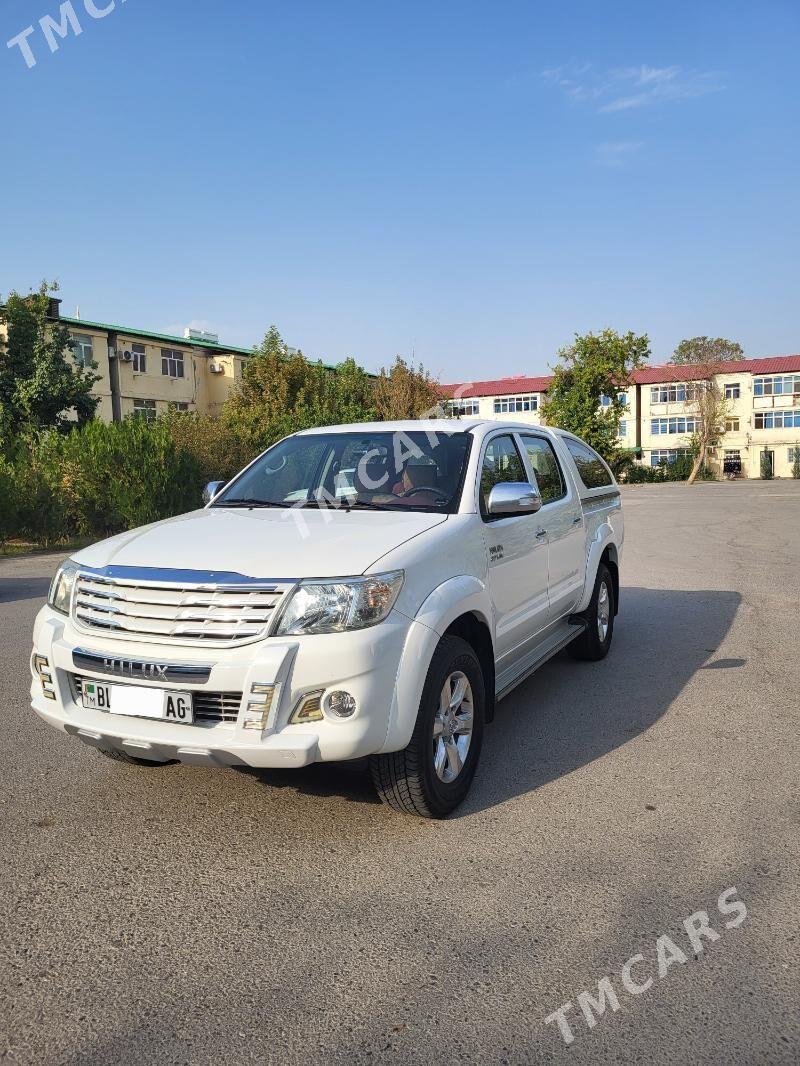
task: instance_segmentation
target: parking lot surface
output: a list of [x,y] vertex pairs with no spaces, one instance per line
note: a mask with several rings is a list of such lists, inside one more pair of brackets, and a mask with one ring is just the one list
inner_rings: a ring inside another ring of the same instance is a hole
[[[0,700],[2,819],[0,1056],[10,1063],[430,1063],[639,1062],[790,1063],[800,1059],[800,798],[797,791],[800,762],[800,484],[791,481],[632,487],[624,491],[627,527],[621,605],[612,653],[603,663],[576,663],[562,654],[499,705],[469,801],[444,823],[402,818],[378,804],[360,767],[315,766],[304,771],[251,773],[172,766],[149,770],[117,764],[40,722],[28,707],[30,629],[59,556],[0,559]],[[609,976],[619,1003],[588,1027],[577,998]],[[692,951],[682,920],[703,909],[720,937]],[[716,903],[721,892],[734,886],[748,913],[739,927],[726,929]],[[658,978],[655,941],[665,933],[687,957]],[[619,971],[637,952],[636,981],[654,980],[640,995],[625,991]],[[572,1044],[544,1019],[569,1001]]]

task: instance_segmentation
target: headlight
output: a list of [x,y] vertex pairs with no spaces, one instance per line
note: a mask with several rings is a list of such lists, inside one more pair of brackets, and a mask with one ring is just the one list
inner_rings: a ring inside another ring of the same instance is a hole
[[381,622],[390,612],[403,583],[403,571],[343,580],[317,580],[302,582],[291,596],[284,609],[277,628],[277,635],[315,634],[337,632],[364,628]]
[[68,559],[58,570],[51,584],[48,596],[48,604],[56,610],[64,614],[69,614],[73,587],[79,569],[79,565]]

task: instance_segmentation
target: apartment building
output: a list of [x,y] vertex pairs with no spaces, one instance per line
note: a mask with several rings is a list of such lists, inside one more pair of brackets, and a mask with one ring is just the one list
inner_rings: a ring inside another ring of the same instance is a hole
[[[759,478],[764,461],[776,477],[790,477],[795,454],[800,447],[800,355],[734,361],[720,365],[717,381],[729,404],[725,431],[709,453],[709,464],[716,473],[734,469],[742,477]],[[644,368],[634,373],[626,388],[619,391],[626,404],[626,413],[620,425],[620,445],[633,451],[640,462],[655,466],[688,451],[695,424],[692,385],[701,375],[690,367],[669,364]],[[511,418],[533,424],[542,423],[541,407],[552,377],[517,377],[444,385],[442,390],[452,411],[460,415],[493,419]]]
[[223,344],[215,334],[187,328],[181,336],[127,326],[103,323],[61,315],[59,298],[51,298],[48,319],[67,326],[74,346],[73,355],[78,364],[92,366],[99,379],[92,390],[100,401],[95,414],[106,421],[119,421],[132,413],[150,420],[171,408],[214,415],[218,414],[233,385],[240,380],[244,363],[252,354],[252,349]]

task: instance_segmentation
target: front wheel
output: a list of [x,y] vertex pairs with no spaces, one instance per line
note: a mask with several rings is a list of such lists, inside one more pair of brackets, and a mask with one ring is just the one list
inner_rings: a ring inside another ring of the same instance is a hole
[[426,678],[415,728],[409,745],[402,751],[373,756],[370,761],[373,780],[381,800],[397,811],[429,818],[444,818],[465,799],[475,773],[482,744],[485,715],[485,687],[482,669],[473,649],[466,641],[456,637],[444,637],[436,649]]
[[615,608],[614,603],[614,588],[611,574],[605,564],[599,566],[591,601],[583,616],[586,622],[585,630],[568,646],[569,653],[576,659],[595,661],[603,659],[609,651],[613,636]]

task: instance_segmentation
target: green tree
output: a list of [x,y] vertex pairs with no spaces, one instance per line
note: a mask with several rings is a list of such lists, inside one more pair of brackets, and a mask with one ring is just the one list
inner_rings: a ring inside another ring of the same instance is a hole
[[792,479],[800,479],[800,445],[796,445],[794,449],[794,453],[792,467]]
[[767,450],[763,450],[761,453],[760,462],[760,477],[765,480],[769,480],[773,479],[774,475],[772,458]]
[[[649,336],[630,333],[620,334],[610,328],[596,334],[576,335],[572,344],[559,351],[560,364],[552,368],[554,377],[541,410],[547,423],[570,431],[583,439],[610,463],[616,462],[619,451],[618,431],[620,422],[626,412],[626,406],[619,398],[619,393],[627,387],[632,372],[644,365],[650,353]],[[600,404],[603,397],[608,397],[607,407]]]
[[48,321],[49,293],[58,287],[43,282],[38,291],[23,296],[13,291],[0,309],[0,320],[6,325],[7,337],[5,341],[0,340],[0,429],[6,441],[13,440],[22,430],[63,429],[75,424],[74,419],[81,425],[93,416],[99,400],[90,390],[99,378],[90,368],[79,367],[70,353],[72,344],[67,326]]
[[422,365],[413,366],[398,356],[393,365],[388,369],[382,367],[374,387],[374,401],[378,420],[411,419],[420,417],[433,411],[443,405],[438,383]]
[[300,352],[290,352],[273,326],[261,344],[244,366],[241,381],[223,405],[222,417],[226,424],[254,454],[284,436],[301,429],[350,422],[366,421],[375,417],[372,384],[367,374],[350,358],[334,369],[307,360]]
[[715,365],[729,361],[738,361],[744,359],[744,351],[740,344],[723,338],[712,338],[701,336],[682,340],[675,349],[671,362],[678,365]]

